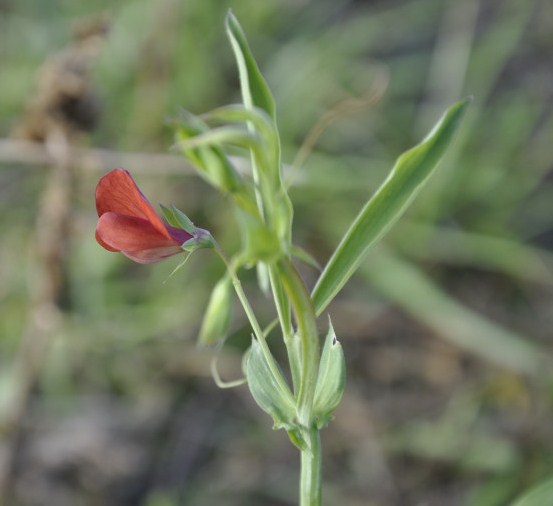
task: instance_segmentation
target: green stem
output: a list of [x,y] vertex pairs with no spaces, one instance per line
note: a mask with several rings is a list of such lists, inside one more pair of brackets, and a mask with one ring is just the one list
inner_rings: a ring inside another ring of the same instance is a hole
[[301,341],[301,383],[298,395],[298,417],[301,424],[309,430],[312,423],[312,408],[317,378],[319,358],[319,344],[315,313],[311,298],[302,280],[290,260],[286,258],[282,260],[277,264],[283,285],[292,305]]
[[300,506],[321,506],[322,475],[322,461],[320,435],[318,430],[314,428],[309,431],[309,444],[310,448],[302,450],[301,455],[300,499]]
[[297,412],[304,439],[307,444],[305,448],[301,449],[300,506],[321,506],[322,487],[321,470],[322,464],[320,436],[312,421],[312,410],[317,378],[320,355],[315,311],[310,295],[290,259],[286,258],[280,261],[277,265],[284,288],[292,305],[301,342],[301,376],[300,387],[297,399]]

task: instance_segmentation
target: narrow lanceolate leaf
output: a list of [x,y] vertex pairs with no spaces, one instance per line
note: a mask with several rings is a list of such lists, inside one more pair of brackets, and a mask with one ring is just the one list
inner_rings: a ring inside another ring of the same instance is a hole
[[199,173],[213,185],[221,190],[235,195],[239,194],[243,189],[243,182],[230,161],[218,144],[208,144],[187,149],[183,149],[183,143],[187,140],[202,134],[208,131],[209,127],[199,118],[186,111],[182,111],[179,119],[176,123],[175,135],[177,145],[179,145],[183,153],[193,164],[198,169]]
[[249,108],[255,106],[260,108],[267,112],[272,119],[275,120],[275,103],[268,86],[261,73],[250,49],[245,35],[240,25],[234,15],[229,11],[226,18],[226,30],[234,52],[238,68],[244,105]]
[[383,236],[399,218],[430,176],[451,142],[471,99],[465,99],[449,108],[433,129],[422,142],[399,157],[389,176],[360,212],[348,230],[327,264],[313,291],[313,301],[318,315],[323,311],[356,270],[368,248]]
[[512,506],[544,506],[553,504],[553,478],[550,479],[536,486],[512,504]]
[[[249,124],[258,135],[262,141],[269,167],[278,168],[280,161],[280,142],[274,119],[268,115],[266,111],[256,106],[231,105],[231,106],[222,107],[202,116],[207,120],[218,122],[229,123],[236,122]],[[278,185],[280,181],[280,177],[277,171],[274,183]]]

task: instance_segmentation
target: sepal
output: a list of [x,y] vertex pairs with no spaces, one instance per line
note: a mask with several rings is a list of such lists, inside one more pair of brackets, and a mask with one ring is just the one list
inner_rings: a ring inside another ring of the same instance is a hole
[[180,247],[186,251],[192,252],[198,249],[206,249],[215,247],[215,242],[210,232],[204,229],[199,228],[195,228],[192,238],[182,244]]
[[196,228],[192,221],[187,217],[185,213],[180,210],[173,205],[169,208],[164,206],[160,204],[164,217],[169,224],[174,227],[182,229],[191,234],[194,234]]

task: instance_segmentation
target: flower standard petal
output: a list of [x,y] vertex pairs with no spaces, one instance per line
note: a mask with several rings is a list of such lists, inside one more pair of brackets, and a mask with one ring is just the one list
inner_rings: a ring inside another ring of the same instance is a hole
[[148,200],[142,193],[134,181],[129,172],[123,169],[114,169],[101,178],[96,189],[96,205],[99,218],[108,212],[112,212],[127,216],[141,218],[147,221],[163,236],[169,239],[171,237],[165,225],[161,219],[156,213]]

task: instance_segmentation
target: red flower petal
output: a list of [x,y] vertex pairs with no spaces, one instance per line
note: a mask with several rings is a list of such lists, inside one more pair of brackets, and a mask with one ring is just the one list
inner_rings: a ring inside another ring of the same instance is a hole
[[106,212],[99,218],[96,231],[96,237],[101,245],[112,251],[120,251],[134,260],[144,263],[152,263],[183,251],[178,243],[165,231],[169,238],[162,234],[145,219],[131,216],[125,216],[112,212]]
[[112,212],[122,215],[144,219],[165,238],[170,239],[171,236],[165,225],[156,213],[150,203],[136,185],[129,172],[123,169],[114,169],[100,179],[96,189],[96,204],[98,215],[101,218],[105,213]]
[[156,263],[176,254],[184,252],[179,247],[179,251],[175,251],[174,248],[156,248],[156,249],[136,251],[137,252],[123,251],[120,252],[137,263],[146,264]]

